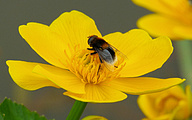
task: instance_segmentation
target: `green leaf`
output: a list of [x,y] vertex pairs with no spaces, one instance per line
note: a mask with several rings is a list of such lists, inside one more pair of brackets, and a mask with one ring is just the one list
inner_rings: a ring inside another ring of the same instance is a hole
[[32,112],[25,107],[24,105],[18,104],[14,102],[13,102],[9,99],[5,98],[5,100],[1,103],[0,108],[0,120],[48,120],[43,116],[41,116],[36,113],[37,112]]

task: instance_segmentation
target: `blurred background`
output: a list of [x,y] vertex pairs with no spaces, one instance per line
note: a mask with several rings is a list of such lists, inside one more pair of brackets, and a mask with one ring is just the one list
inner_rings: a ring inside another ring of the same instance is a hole
[[[27,108],[31,110],[36,111],[41,115],[45,115],[49,119],[55,118],[57,120],[64,120],[67,116],[75,100],[63,95],[64,90],[60,89],[52,88],[44,88],[34,91],[28,91],[24,90],[16,85],[12,80],[8,72],[8,68],[5,64],[6,60],[21,60],[25,61],[34,62],[47,63],[42,58],[37,55],[21,37],[18,32],[18,26],[30,22],[37,22],[42,23],[48,25],[62,13],[68,11],[74,10],[78,10],[84,13],[95,20],[97,26],[100,31],[103,35],[118,31],[123,33],[135,28],[137,19],[151,12],[135,5],[129,0],[0,0],[0,72],[0,103],[6,97],[10,98],[18,103],[24,104]],[[88,115],[98,115],[103,116],[111,120],[141,120],[144,116],[137,104],[137,96],[132,95],[128,95],[127,99],[123,101],[115,103],[103,104],[95,104],[89,103],[86,108],[82,116],[82,118]],[[180,76],[177,70],[178,63],[177,56],[177,51],[175,50],[170,59],[166,62],[162,68],[155,71],[144,76],[148,76],[161,78],[178,77]]]

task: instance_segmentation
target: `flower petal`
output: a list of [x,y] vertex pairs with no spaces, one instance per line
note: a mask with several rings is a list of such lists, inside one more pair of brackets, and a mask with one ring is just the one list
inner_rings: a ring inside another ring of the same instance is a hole
[[147,95],[140,95],[137,100],[138,105],[141,110],[148,119],[145,120],[171,120],[173,119],[169,119],[173,117],[173,115],[171,113],[163,114],[161,116],[160,111],[158,111],[155,105],[156,103],[157,102],[153,100],[155,99],[151,99],[151,97],[148,93]]
[[85,84],[71,72],[69,70],[65,70],[60,68],[58,68],[54,66],[47,65],[47,66],[38,65],[33,69],[33,73],[34,72],[43,76],[47,78],[60,87],[71,92],[72,92],[76,93],[81,94],[85,93],[84,86],[85,88]]
[[93,115],[89,115],[91,116],[87,116],[82,119],[83,120],[109,120],[105,118],[105,117]]
[[143,29],[150,33],[151,35],[155,37],[162,36],[167,36],[171,38],[172,39],[174,39],[177,40],[181,38],[174,32],[175,27],[179,26],[180,25],[180,21],[174,20],[176,19],[170,19],[172,18],[162,16],[157,14],[150,14],[145,16],[144,16],[140,18],[137,22],[137,25],[138,27]]
[[111,87],[127,93],[130,94],[138,95],[143,94],[156,92],[164,90],[181,83],[185,81],[184,79],[176,78],[161,79],[157,78],[147,77],[139,77],[137,78],[120,78],[109,81],[111,82],[107,81],[105,83],[106,85],[108,83],[110,87]]
[[67,59],[66,54],[63,54],[65,50],[67,54],[69,57],[74,51],[74,47],[78,47],[75,45],[80,45],[81,49],[86,49],[88,46],[88,42],[87,44],[88,39],[87,37],[91,35],[96,35],[101,36],[101,35],[96,26],[94,21],[90,18],[84,14],[75,10],[71,12],[66,12],[61,15],[49,26],[37,23],[32,22],[27,24],[28,25],[22,25],[19,27],[19,31],[21,35],[36,52],[49,63],[58,67],[65,68],[65,66],[61,63]]
[[11,76],[15,83],[19,85],[22,88],[28,90],[35,90],[43,87],[50,86],[59,88],[58,86],[46,78],[42,76],[32,72],[32,71],[36,65],[41,64],[39,65],[44,65],[39,63],[26,62],[22,61],[9,60],[7,61],[6,62],[6,63],[9,67],[9,72]]
[[190,109],[191,109],[187,101],[183,100],[179,101],[179,103],[175,109],[174,108],[173,114],[173,118],[177,119],[175,120],[180,120],[184,119],[187,120],[190,116],[191,115],[190,112],[191,112]]
[[81,12],[74,10],[70,12],[66,12],[62,14],[54,21],[52,23],[50,26],[50,28],[61,36],[66,45],[68,45],[68,44],[74,47],[74,46],[78,44],[82,47],[80,48],[86,49],[88,46],[88,42],[87,44],[88,38],[89,36],[94,35],[101,36],[101,35],[96,26],[94,20],[89,17]]
[[192,115],[192,96],[191,89],[190,85],[187,85],[185,89],[188,103],[189,105],[190,111],[191,113],[190,114]]
[[177,35],[178,33],[178,36],[186,40],[192,40],[192,33],[191,35],[192,31],[192,27],[188,25],[181,25],[183,26],[179,26],[174,29],[174,31]]
[[96,85],[92,84],[86,84],[85,89],[86,94],[77,94],[70,92],[65,92],[64,95],[66,95],[74,99],[85,102],[102,103],[109,103],[121,101],[127,98],[127,95],[119,91],[114,89],[107,86],[102,85],[100,84]]
[[153,99],[151,99],[146,95],[140,95],[137,100],[137,104],[138,102],[139,107],[143,113],[144,113],[146,117],[150,119],[150,118],[154,118],[158,116],[158,110],[157,112],[154,108],[154,104],[151,103],[155,102],[151,100]]
[[105,40],[115,47],[120,51],[127,56],[128,59],[126,59],[126,64],[120,73],[121,77],[135,77],[143,75],[159,68],[164,64],[171,54],[173,50],[172,44],[170,39],[166,37],[161,37],[154,39],[151,38],[148,34],[148,33],[143,30],[139,29],[134,29],[124,34],[118,32],[116,33],[109,34],[105,36],[104,35]]
[[170,120],[174,119],[179,120],[183,120],[189,118],[190,113],[190,108],[188,103],[186,99],[186,96],[182,88],[179,85],[163,91],[150,94],[142,95],[139,96],[138,100],[138,104],[141,109],[146,116],[151,119],[163,119],[168,118],[165,120]]
[[65,43],[59,35],[53,31],[51,31],[49,27],[45,25],[37,23],[36,23],[31,22],[26,25],[23,25],[19,26],[19,32],[23,38],[24,38],[31,47],[34,50],[44,59],[51,64],[62,68],[65,68],[61,61],[63,61],[66,59],[64,54],[64,50],[66,46]]
[[176,16],[178,15],[178,11],[179,12],[182,11],[180,12],[184,11],[190,7],[189,1],[187,0],[174,0],[174,2],[170,0],[132,0],[134,3],[138,5],[148,9],[154,12],[155,12],[168,15]]

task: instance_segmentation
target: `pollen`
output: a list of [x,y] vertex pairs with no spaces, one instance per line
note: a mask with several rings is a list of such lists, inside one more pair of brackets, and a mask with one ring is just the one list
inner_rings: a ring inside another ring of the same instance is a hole
[[[63,65],[66,67],[73,73],[84,83],[98,84],[102,82],[107,80],[111,80],[116,78],[119,77],[120,73],[120,72],[125,65],[124,59],[122,58],[118,59],[116,63],[114,65],[114,70],[112,71],[107,68],[103,62],[102,64],[100,60],[98,54],[91,55],[89,50],[85,49],[80,49],[79,45],[77,45],[72,49],[69,45],[70,51],[72,53],[66,53],[68,52],[64,51],[64,55],[65,55],[67,59],[66,61],[62,61]],[[67,55],[70,54],[71,56]]]

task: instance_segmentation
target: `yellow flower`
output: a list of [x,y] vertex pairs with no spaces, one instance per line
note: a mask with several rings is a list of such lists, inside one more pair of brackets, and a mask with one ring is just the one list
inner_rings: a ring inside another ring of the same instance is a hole
[[107,119],[106,118],[101,116],[91,115],[92,116],[87,116],[82,119],[83,120],[109,120]]
[[[126,99],[127,95],[124,93],[133,94],[140,94],[154,92],[166,89],[185,81],[179,78],[162,79],[147,77],[138,77],[161,67],[171,54],[173,50],[172,44],[169,38],[165,37],[161,37],[153,39],[144,31],[139,29],[135,29],[123,34],[119,32],[112,33],[105,36],[101,35],[92,19],[81,12],[74,10],[70,12],[66,12],[61,15],[49,26],[38,23],[31,22],[26,25],[21,25],[19,28],[19,32],[31,47],[36,52],[51,65],[38,63],[10,60],[6,61],[9,68],[9,72],[14,81],[22,88],[28,90],[35,90],[44,87],[50,86],[65,89],[64,95],[66,95],[80,101],[88,102],[107,103],[120,101]],[[107,69],[99,59],[98,54],[90,55],[92,51],[88,50],[89,46],[87,36],[96,35],[105,40],[120,51],[127,56],[128,59],[124,59],[119,56],[117,61],[113,72]]]
[[150,14],[140,18],[137,22],[138,27],[144,29],[152,35],[155,36],[159,36],[164,35],[169,37],[174,40],[183,39],[192,39],[192,6],[190,2],[190,0],[132,0],[134,3],[138,5],[146,8],[154,12],[157,12],[154,14]]
[[146,116],[147,117],[146,120],[186,120],[191,116],[192,110],[192,98],[191,100],[192,95],[189,86],[186,87],[186,92],[184,92],[182,88],[180,86],[176,86],[161,92],[148,94],[142,95],[139,96],[138,101],[139,106],[143,112]]

